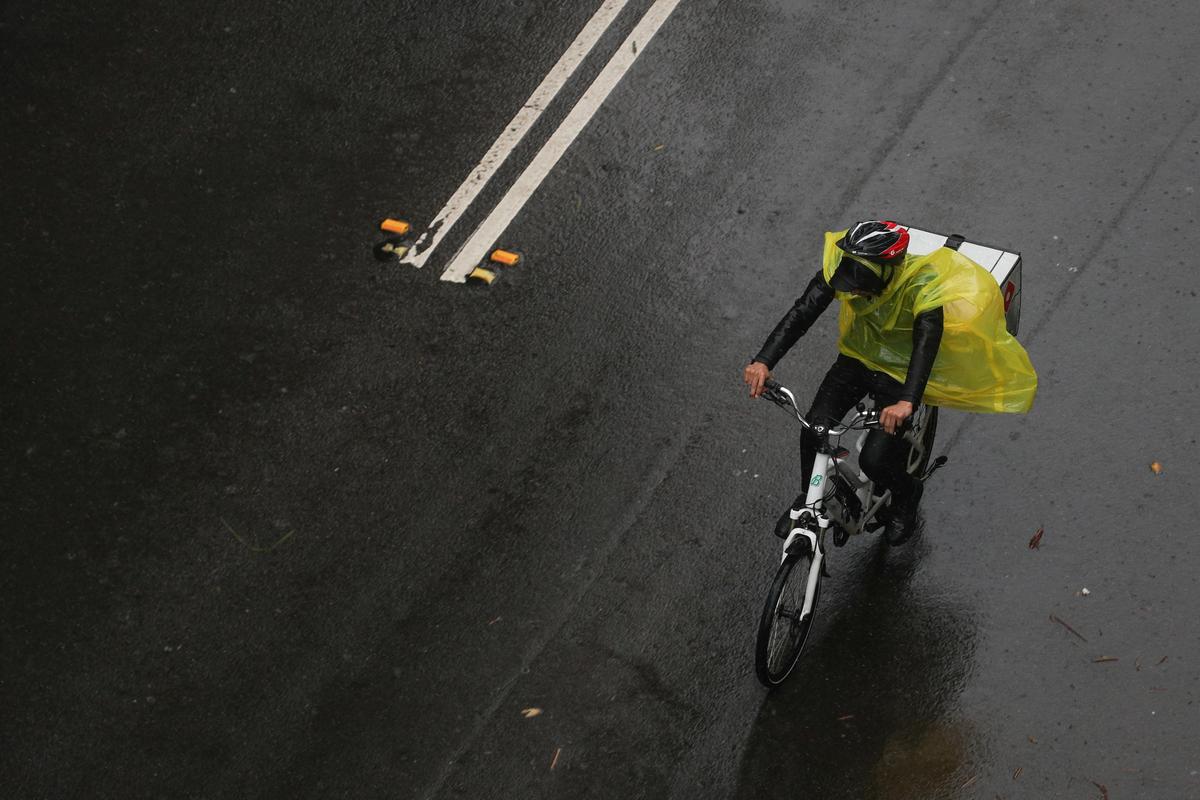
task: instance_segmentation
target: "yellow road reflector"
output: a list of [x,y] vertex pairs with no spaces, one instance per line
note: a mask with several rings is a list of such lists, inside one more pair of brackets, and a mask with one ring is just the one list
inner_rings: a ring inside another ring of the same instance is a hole
[[382,261],[389,261],[395,259],[401,258],[407,253],[410,248],[404,241],[398,237],[391,237],[375,245],[374,254],[377,260]]
[[380,225],[381,230],[394,233],[401,235],[408,233],[411,228],[410,224],[405,221],[387,218]]
[[508,266],[514,266],[518,264],[521,258],[519,253],[508,251],[501,249],[495,249],[490,256],[490,260],[494,262]]
[[496,273],[488,269],[481,267],[476,267],[467,277],[481,280],[490,285],[493,283],[496,277]]

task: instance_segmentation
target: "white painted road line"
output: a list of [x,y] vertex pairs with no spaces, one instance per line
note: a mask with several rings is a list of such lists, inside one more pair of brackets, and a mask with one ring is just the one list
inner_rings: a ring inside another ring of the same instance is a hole
[[677,6],[682,0],[656,0],[615,54],[558,128],[488,217],[463,246],[441,276],[441,280],[463,283],[512,221],[624,75]]
[[517,113],[474,169],[400,262],[422,268],[440,242],[470,205],[541,115],[630,0],[605,0],[524,105]]

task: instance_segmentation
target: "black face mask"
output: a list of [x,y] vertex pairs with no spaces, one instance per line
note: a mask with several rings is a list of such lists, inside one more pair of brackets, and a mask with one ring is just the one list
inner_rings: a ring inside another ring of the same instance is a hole
[[[856,259],[843,255],[830,281],[830,286],[837,291],[846,292],[858,291],[874,295],[880,294],[887,285],[886,279]],[[881,273],[887,268],[880,266]]]

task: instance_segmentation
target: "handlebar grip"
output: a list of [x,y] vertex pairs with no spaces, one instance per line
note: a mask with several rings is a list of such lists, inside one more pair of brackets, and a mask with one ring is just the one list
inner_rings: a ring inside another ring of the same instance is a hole
[[764,389],[771,391],[776,391],[781,388],[780,384],[776,381],[772,379],[767,379],[764,383]]

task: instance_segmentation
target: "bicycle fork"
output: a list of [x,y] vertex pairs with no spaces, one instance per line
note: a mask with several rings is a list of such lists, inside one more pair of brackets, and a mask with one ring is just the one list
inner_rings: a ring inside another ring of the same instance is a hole
[[818,581],[822,577],[829,577],[825,564],[825,556],[823,547],[824,531],[830,527],[832,521],[824,512],[825,485],[827,481],[831,460],[827,454],[819,454],[815,460],[813,473],[810,479],[804,508],[791,510],[790,515],[795,524],[785,542],[782,558],[795,554],[802,541],[812,555],[804,601],[800,616],[801,620],[812,611]]
[[807,540],[805,544],[813,555],[806,584],[804,601],[799,616],[801,620],[811,613],[815,597],[818,582],[821,576],[828,577],[828,573],[824,570],[824,552],[820,545],[820,537],[813,531],[800,527],[794,527],[784,545],[784,558],[795,553],[794,546],[802,540]]

